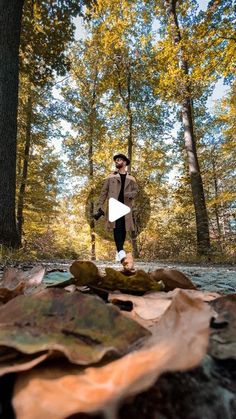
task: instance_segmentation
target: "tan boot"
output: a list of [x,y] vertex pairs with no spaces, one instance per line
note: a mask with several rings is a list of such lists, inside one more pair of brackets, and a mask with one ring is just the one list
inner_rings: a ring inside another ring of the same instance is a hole
[[121,263],[122,263],[124,270],[125,271],[134,271],[134,262],[133,257],[131,253],[127,253],[126,257],[122,259]]

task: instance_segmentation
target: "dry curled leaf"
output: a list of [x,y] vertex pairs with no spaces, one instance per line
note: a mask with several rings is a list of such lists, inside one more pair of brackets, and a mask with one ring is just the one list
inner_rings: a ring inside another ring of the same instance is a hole
[[[156,320],[160,318],[169,306],[174,296],[178,293],[178,289],[167,292],[151,292],[141,296],[130,295],[117,292],[113,293],[109,293],[108,300],[113,303],[113,301],[129,301],[133,303],[133,308],[132,313],[140,317],[145,320]],[[205,301],[210,301],[215,299],[220,296],[218,293],[210,292],[195,291],[189,290],[188,293],[193,298],[199,298]],[[134,318],[138,321],[137,317]]]
[[13,405],[18,419],[61,419],[80,412],[105,412],[108,418],[118,408],[120,403],[130,396],[145,390],[155,383],[160,374],[167,371],[180,371],[195,367],[200,363],[207,350],[209,330],[209,320],[212,315],[212,311],[210,306],[197,298],[192,298],[188,291],[179,290],[173,298],[171,304],[157,324],[153,334],[146,346],[106,365],[86,368],[82,371],[78,369],[41,367],[19,375],[17,379],[14,391]]
[[165,291],[170,291],[175,289],[176,288],[187,289],[191,289],[196,290],[197,288],[196,287],[188,277],[183,273],[179,271],[174,269],[161,268],[149,273],[151,277],[152,278],[157,281],[161,281],[163,282],[165,287]]
[[0,349],[0,376],[10,373],[22,371],[25,371],[34,367],[42,362],[48,358],[48,353],[45,353],[33,355],[23,355],[17,351],[7,348],[6,347],[5,354],[2,354]]

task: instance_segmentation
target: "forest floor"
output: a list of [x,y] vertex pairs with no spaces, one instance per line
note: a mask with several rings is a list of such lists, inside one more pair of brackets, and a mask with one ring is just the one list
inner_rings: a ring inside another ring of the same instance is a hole
[[[148,390],[134,397],[129,398],[121,407],[119,413],[119,419],[232,419],[236,419],[236,358],[223,360],[215,359],[209,355],[206,355],[200,365],[196,368],[186,372],[163,373],[154,386]],[[202,290],[218,292],[222,294],[231,294],[236,293],[236,265],[207,265],[174,263],[154,261],[148,262],[136,261],[135,269],[142,269],[148,272],[160,268],[172,268],[181,271],[187,275],[198,288]],[[6,264],[27,270],[37,265],[43,265],[46,269],[45,281],[50,277],[50,272],[60,271],[66,278],[70,277],[69,268],[73,260],[42,260],[35,262],[14,262]],[[107,267],[121,269],[121,264],[105,261],[96,261],[95,263],[102,272]],[[101,419],[101,415],[76,414],[67,419],[87,419],[91,417]],[[4,265],[0,265],[0,277],[2,276]]]
[[[236,292],[236,265],[190,264],[167,262],[152,261],[148,262],[139,261],[135,261],[135,269],[142,269],[147,272],[160,268],[165,268],[176,269],[186,274],[199,289],[208,291],[212,291],[227,294]],[[6,263],[9,266],[15,266],[26,270],[38,265],[42,265],[46,268],[46,272],[55,271],[65,271],[65,278],[70,276],[69,269],[74,260],[37,260],[39,261],[27,262],[14,261]],[[101,272],[103,272],[107,266],[117,270],[121,269],[121,264],[116,262],[116,263],[109,261],[95,261],[95,263]],[[0,279],[3,273],[4,264],[0,264]]]

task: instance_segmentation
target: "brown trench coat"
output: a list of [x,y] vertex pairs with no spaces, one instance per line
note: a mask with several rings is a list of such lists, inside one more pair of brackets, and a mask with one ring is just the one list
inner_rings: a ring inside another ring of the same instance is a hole
[[[138,192],[138,187],[135,178],[128,173],[127,173],[125,181],[124,190],[124,204],[131,208],[131,212],[125,215],[125,225],[126,231],[133,231],[135,230],[132,213],[132,209],[134,204],[134,199]],[[109,200],[111,197],[118,200],[119,193],[121,188],[121,181],[120,176],[118,172],[113,172],[105,179],[97,205],[97,209],[102,207],[106,200]],[[107,207],[105,213],[105,225],[107,230],[111,230],[111,229],[115,228],[115,222],[110,222],[108,219],[108,201],[107,203]]]

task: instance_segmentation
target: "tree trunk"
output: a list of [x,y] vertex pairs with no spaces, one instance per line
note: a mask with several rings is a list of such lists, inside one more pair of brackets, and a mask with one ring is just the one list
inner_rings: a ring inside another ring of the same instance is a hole
[[196,221],[197,233],[197,250],[200,255],[208,254],[210,247],[209,228],[208,221],[208,217],[206,208],[205,197],[203,187],[202,179],[199,166],[196,147],[194,134],[193,129],[193,122],[191,105],[189,97],[183,101],[182,108],[182,118],[184,129],[184,134],[185,146],[187,154],[188,160],[191,188],[192,188],[193,203],[194,203]]
[[[91,245],[90,254],[91,260],[96,260],[96,245],[95,226],[95,222],[93,217],[94,211],[94,198],[92,193],[91,195],[90,208],[90,231]],[[92,139],[90,136],[89,149],[89,177],[92,184],[93,180],[93,172],[94,174],[93,165],[93,146]]]
[[[182,100],[182,104],[181,108],[182,112],[182,119],[184,130],[184,139],[188,162],[190,178],[193,200],[195,211],[197,235],[197,251],[199,255],[205,255],[209,253],[210,247],[210,242],[208,218],[202,179],[200,171],[196,147],[196,143],[193,126],[192,104],[191,103],[190,87],[186,82],[183,87],[185,96]],[[176,45],[181,42],[181,36],[176,11],[176,0],[165,0],[165,2],[171,26],[173,39]],[[183,57],[182,50],[180,50],[179,62],[180,68],[182,68],[185,75],[188,75],[188,62]]]
[[130,161],[129,170],[130,174],[131,173],[132,167],[133,147],[133,116],[131,106],[131,78],[130,67],[129,62],[126,66],[127,72],[127,104],[126,104],[128,120],[128,157]]
[[[89,159],[89,176],[90,184],[92,184],[92,189],[93,187],[94,176],[93,153],[94,130],[95,112],[96,97],[97,77],[97,72],[96,70],[95,77],[93,87],[93,92],[91,105],[90,122],[89,145],[89,151],[88,155]],[[93,217],[94,211],[94,199],[93,194],[91,194],[90,209],[90,227],[91,247],[90,254],[91,260],[96,260],[96,245],[95,226],[95,222]]]
[[[119,94],[122,101],[127,112],[128,132],[127,141],[128,139],[128,157],[130,161],[129,172],[131,173],[132,158],[133,152],[133,116],[131,108],[131,78],[130,65],[127,58],[123,58],[119,55],[118,60],[115,64],[116,64],[117,76],[117,85]],[[125,66],[125,79],[126,83],[125,88],[125,94],[123,91],[121,80],[121,72],[122,74],[121,65]]]
[[[221,253],[223,253],[223,250],[221,241],[222,235],[220,223],[219,210],[217,202],[216,204],[215,202],[214,207],[215,215],[217,227],[218,235],[218,243]],[[218,182],[216,172],[214,157],[213,158],[212,162],[213,172],[214,190],[215,199],[218,199]]]
[[[133,146],[133,116],[131,106],[131,76],[129,67],[127,64],[127,104],[126,104],[128,120],[128,158],[130,159],[129,172],[131,173],[132,168]],[[137,237],[135,230],[130,233],[132,248],[134,258],[139,258],[140,254],[138,246]]]
[[31,135],[32,113],[32,98],[31,83],[29,83],[27,103],[26,127],[25,147],[24,154],[23,167],[20,186],[18,199],[17,212],[18,229],[19,233],[20,239],[22,238],[22,229],[24,221],[23,215],[24,205],[25,193],[27,181],[28,171],[29,159],[29,155],[31,140]]
[[[95,226],[95,222],[93,217],[94,211],[94,197],[92,192],[91,196],[90,207],[89,206],[90,214],[90,235],[91,241],[90,256],[91,260],[96,260],[96,245]],[[91,157],[91,153],[90,155],[90,162],[89,160],[90,170],[91,168],[92,161]],[[90,145],[89,149],[93,148]],[[91,180],[91,177],[90,178]]]
[[18,69],[21,20],[24,0],[0,0],[0,243],[9,247],[18,247],[20,244],[20,238],[17,230],[15,209],[16,177],[16,157],[17,135],[17,117],[18,93],[19,67]]
[[90,225],[90,229],[91,247],[90,254],[91,260],[96,260],[96,238],[94,228],[95,230],[95,223],[93,219],[92,219],[94,211],[94,205],[93,196],[91,196],[92,199],[90,203],[90,218],[91,220]]

